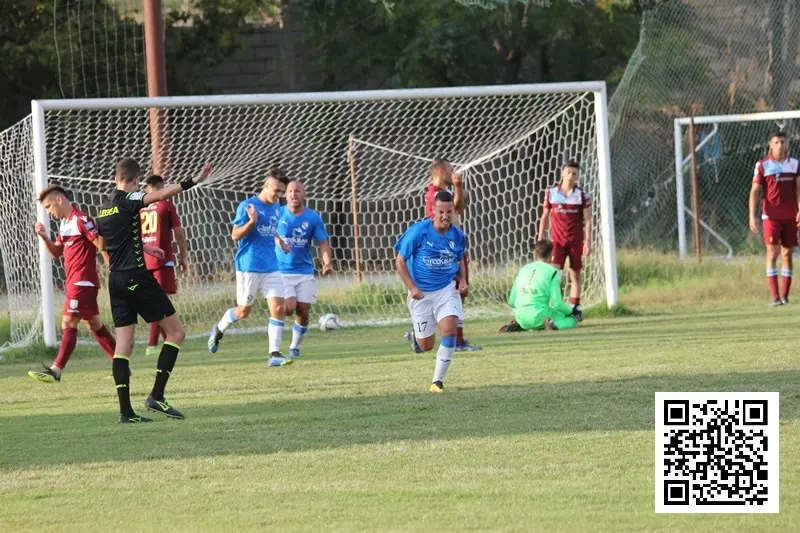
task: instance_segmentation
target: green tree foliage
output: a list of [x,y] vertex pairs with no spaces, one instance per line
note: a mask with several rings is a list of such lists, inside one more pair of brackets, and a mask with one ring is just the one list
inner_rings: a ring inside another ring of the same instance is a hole
[[634,2],[599,0],[595,3],[574,5],[564,0],[555,0],[551,7],[540,7],[530,3],[518,3],[492,10],[466,8],[453,0],[409,0],[386,3],[361,0],[299,0],[308,30],[308,38],[319,53],[318,59],[328,88],[339,88],[362,84],[370,77],[386,76],[394,87],[446,86],[480,84],[540,82],[599,79],[618,80],[638,39],[640,11]]
[[279,0],[192,0],[188,2],[179,2],[174,9],[169,9],[165,15],[165,57],[167,66],[168,90],[170,94],[205,94],[211,92],[211,88],[199,77],[193,74],[196,67],[213,67],[245,46],[242,38],[249,30],[249,22],[254,21],[274,20],[278,15],[280,4]]
[[[89,2],[7,0],[2,3],[0,25],[0,130],[29,114],[31,99],[74,97],[139,96],[144,94],[145,69],[140,10],[132,13],[119,13],[111,0],[96,0]],[[209,90],[190,68],[177,68],[178,65],[213,66],[242,47],[242,37],[248,30],[248,21],[254,18],[274,16],[278,8],[279,0],[190,0],[169,4],[165,15],[166,37],[167,83],[170,94],[184,94]]]

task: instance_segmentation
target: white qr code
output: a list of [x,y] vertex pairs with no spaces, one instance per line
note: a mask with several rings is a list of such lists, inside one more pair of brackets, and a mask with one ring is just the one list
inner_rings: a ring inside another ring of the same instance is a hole
[[779,393],[775,392],[764,393],[756,392],[656,392],[655,397],[655,509],[657,513],[775,513],[779,511],[778,476]]

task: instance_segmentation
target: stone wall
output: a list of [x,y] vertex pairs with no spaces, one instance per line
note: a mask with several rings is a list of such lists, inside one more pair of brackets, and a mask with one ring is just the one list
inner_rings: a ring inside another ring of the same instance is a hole
[[302,32],[285,30],[276,26],[254,28],[244,43],[244,49],[215,67],[207,69],[203,73],[207,82],[216,94],[269,93],[318,90],[321,83],[321,75],[314,65],[310,47],[304,44]]

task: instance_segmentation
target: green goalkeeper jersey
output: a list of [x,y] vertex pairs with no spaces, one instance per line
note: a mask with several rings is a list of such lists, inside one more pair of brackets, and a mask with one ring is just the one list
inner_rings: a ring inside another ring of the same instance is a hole
[[509,296],[509,303],[512,308],[519,310],[526,307],[537,309],[553,308],[567,314],[572,313],[572,308],[563,301],[561,291],[561,271],[548,263],[541,261],[536,261],[523,266],[516,277]]

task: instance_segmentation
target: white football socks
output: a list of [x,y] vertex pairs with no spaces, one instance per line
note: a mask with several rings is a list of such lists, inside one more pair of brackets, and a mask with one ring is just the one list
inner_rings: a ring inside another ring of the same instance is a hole
[[268,326],[269,353],[279,352],[282,342],[282,336],[284,324],[281,320],[270,318]]
[[309,327],[300,325],[295,322],[292,329],[292,339],[290,349],[298,349]]
[[227,328],[238,321],[235,315],[235,308],[231,308],[227,311],[226,311],[222,318],[219,322],[217,327],[220,332],[225,332]]
[[446,374],[449,368],[452,357],[455,350],[456,342],[456,336],[442,336],[436,356],[436,365],[432,382],[443,382]]

